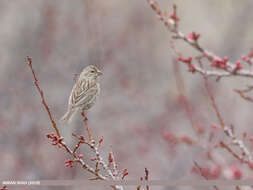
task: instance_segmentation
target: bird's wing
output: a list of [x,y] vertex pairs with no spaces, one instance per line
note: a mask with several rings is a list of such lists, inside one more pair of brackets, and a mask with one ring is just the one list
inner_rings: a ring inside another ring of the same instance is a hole
[[87,91],[83,88],[86,88],[86,82],[87,84],[86,80],[80,80],[82,81],[77,81],[74,85],[72,89],[71,94],[69,98],[69,106],[74,107],[72,106],[76,103],[76,99],[78,99],[78,98],[81,94],[82,92]]
[[85,104],[94,98],[98,91],[97,86],[95,85],[93,86],[92,87],[90,82],[86,80],[81,80],[83,81],[78,82],[73,89],[70,99],[72,106],[75,107],[80,105]]
[[86,104],[92,101],[92,99],[94,99],[95,98],[97,93],[98,93],[98,89],[95,85],[94,87],[90,88],[86,91],[81,93],[78,97],[75,97],[75,103],[73,104],[75,108],[76,107],[77,107],[81,105]]

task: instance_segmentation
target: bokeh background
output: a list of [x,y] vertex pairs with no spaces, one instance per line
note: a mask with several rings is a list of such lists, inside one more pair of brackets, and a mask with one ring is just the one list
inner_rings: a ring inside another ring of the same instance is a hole
[[[170,36],[166,29],[156,18],[146,1],[90,0],[0,0],[0,7],[0,106],[0,180],[87,179],[90,175],[79,167],[66,168],[63,163],[70,157],[66,153],[51,145],[45,135],[52,131],[48,117],[43,108],[30,71],[24,59],[28,54],[33,60],[33,66],[38,76],[40,85],[44,91],[45,97],[57,122],[67,109],[68,97],[74,83],[73,77],[89,64],[97,65],[104,73],[101,79],[101,95],[96,105],[88,112],[89,124],[95,137],[103,136],[102,154],[106,160],[109,151],[113,149],[119,169],[128,168],[129,174],[126,179],[137,179],[144,174],[144,167],[149,168],[151,179],[203,179],[192,172],[193,160],[206,165],[205,150],[212,145],[207,140],[207,135],[198,136],[193,131],[189,117],[189,113],[195,124],[208,131],[213,123],[218,123],[207,97],[202,78],[187,72],[187,68],[182,65],[173,66],[169,42]],[[175,1],[159,0],[162,9],[171,11],[172,3],[177,2],[180,19],[179,28],[187,34],[195,30],[201,34],[200,42],[207,48],[222,56],[229,56],[230,60],[235,61],[252,47],[253,40],[252,35],[253,4],[251,0],[235,1],[203,0],[181,0]],[[245,131],[249,134],[253,134],[252,125],[252,106],[233,92],[233,88],[241,88],[252,82],[248,79],[224,79],[219,82],[211,81],[212,88],[225,120],[229,124],[234,123],[238,135]],[[71,125],[59,125],[69,146],[74,146],[76,142],[71,136],[71,132],[84,133],[81,117],[77,116]],[[221,179],[228,177],[226,173],[231,166],[236,167],[238,162],[223,150],[213,153],[214,159],[222,165]],[[191,146],[173,143],[173,135],[183,136],[186,134],[203,146]],[[184,55],[193,55],[197,53],[180,41],[177,46]],[[22,189],[84,189],[84,187],[24,187]],[[151,189],[194,189],[190,187],[154,187]],[[85,160],[92,156],[86,147],[81,148]],[[185,97],[188,103],[190,112],[185,111]],[[89,187],[89,189],[100,189],[100,187]],[[9,189],[21,189],[9,186]],[[176,80],[178,76],[182,82]],[[125,189],[134,189],[132,186]]]

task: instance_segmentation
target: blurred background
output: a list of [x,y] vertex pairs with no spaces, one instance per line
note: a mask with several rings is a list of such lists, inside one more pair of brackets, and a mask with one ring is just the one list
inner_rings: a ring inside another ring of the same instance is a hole
[[[68,99],[74,82],[74,75],[80,73],[85,66],[92,64],[100,68],[104,74],[101,79],[101,95],[95,106],[88,113],[89,123],[94,137],[104,136],[101,152],[106,160],[109,151],[113,150],[119,169],[127,168],[129,173],[126,179],[137,179],[144,175],[144,167],[149,168],[151,179],[204,179],[192,172],[195,160],[207,167],[220,166],[219,179],[229,178],[230,169],[237,167],[239,163],[229,154],[222,149],[212,152],[213,162],[206,159],[206,151],[211,145],[219,142],[218,138],[224,138],[222,131],[211,144],[207,139],[211,125],[218,123],[207,96],[201,77],[195,74],[188,73],[186,66],[173,64],[169,43],[170,35],[151,9],[145,0],[139,1],[58,0],[32,0],[0,0],[0,41],[1,45],[0,56],[0,169],[0,180],[86,179],[91,176],[79,166],[68,168],[63,163],[70,158],[65,152],[51,145],[45,134],[53,131],[47,114],[42,106],[40,97],[34,85],[32,75],[24,59],[29,55],[33,60],[33,66],[39,79],[39,83],[56,121],[66,112]],[[252,47],[253,40],[252,33],[253,3],[249,0],[236,1],[202,0],[175,1],[159,0],[161,8],[170,12],[174,1],[178,6],[178,12],[180,19],[179,28],[187,34],[195,31],[201,34],[200,43],[222,57],[227,56],[234,62]],[[252,106],[233,92],[233,88],[242,88],[252,82],[247,79],[234,78],[236,79],[223,79],[218,83],[213,80],[209,80],[226,123],[235,125],[235,130],[239,137],[244,132],[252,134]],[[59,125],[66,141],[71,147],[77,142],[71,137],[71,133],[85,134],[81,117],[77,116],[71,125]],[[180,41],[176,46],[185,56],[196,55],[196,52]],[[175,137],[187,136],[200,144],[195,146],[178,142]],[[81,187],[33,187],[23,186],[22,189],[81,189]],[[80,150],[87,162],[92,154],[84,145]],[[154,187],[151,189],[194,189],[190,187]],[[205,132],[200,135],[193,131],[192,124]],[[253,175],[246,168],[243,173]],[[9,189],[21,189],[10,185]],[[91,187],[88,189],[101,189],[98,187]],[[134,189],[132,186],[125,189]]]

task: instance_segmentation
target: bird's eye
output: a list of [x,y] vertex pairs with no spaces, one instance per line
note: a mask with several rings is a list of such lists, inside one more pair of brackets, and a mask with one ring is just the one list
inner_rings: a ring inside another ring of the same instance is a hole
[[94,73],[96,71],[92,70],[91,73]]

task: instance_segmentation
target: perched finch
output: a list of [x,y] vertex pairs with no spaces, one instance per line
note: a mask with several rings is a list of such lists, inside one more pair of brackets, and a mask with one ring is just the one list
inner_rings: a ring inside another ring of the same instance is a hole
[[68,109],[66,113],[59,121],[69,123],[76,112],[80,111],[84,111],[90,109],[95,103],[98,96],[100,92],[100,87],[98,81],[99,76],[102,75],[102,72],[98,70],[98,68],[92,65],[85,67],[79,77],[72,89],[69,99],[68,105]]

